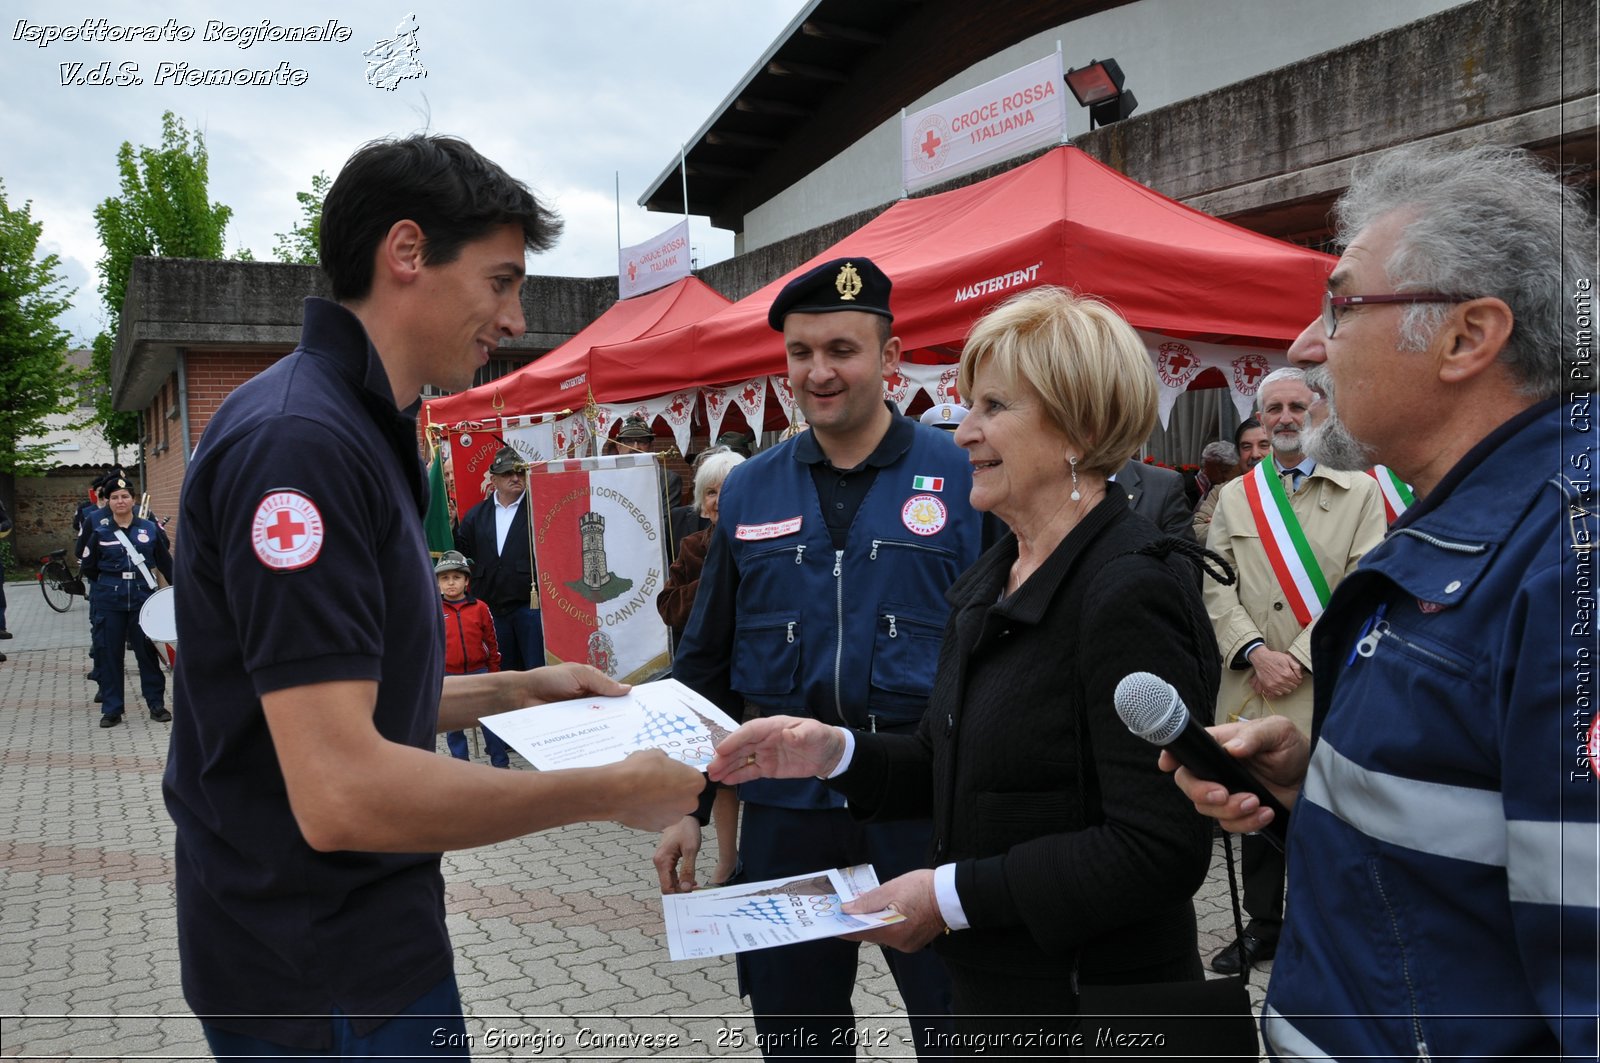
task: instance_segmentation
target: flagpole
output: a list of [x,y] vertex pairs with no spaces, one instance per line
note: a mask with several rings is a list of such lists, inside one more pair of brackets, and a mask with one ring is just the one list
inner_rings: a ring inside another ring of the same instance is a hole
[[680,143],[680,173],[682,189],[686,239],[688,245],[687,250],[691,272],[696,265],[693,253],[692,238],[689,234],[689,206],[687,184],[686,155],[686,147]]
[[619,263],[622,248],[621,239],[620,200],[620,171],[614,171],[616,216],[616,244]]
[[[1070,143],[1066,111],[1064,107],[1063,109],[1058,140],[1058,144]],[[1055,43],[1058,63],[1062,72],[1066,69],[1062,41],[1058,38]]]

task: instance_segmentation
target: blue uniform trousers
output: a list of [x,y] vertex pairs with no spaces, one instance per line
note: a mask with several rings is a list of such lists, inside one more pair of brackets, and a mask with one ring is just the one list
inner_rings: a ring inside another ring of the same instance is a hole
[[[760,1046],[766,1058],[791,1057],[854,1059],[857,1043],[879,1044],[875,1024],[856,1024],[852,1002],[860,943],[831,938],[736,955],[741,995],[749,996]],[[799,810],[746,803],[739,846],[743,869],[734,881],[752,882],[871,862],[881,883],[927,864],[930,828],[927,820],[861,825],[844,809]],[[951,1035],[949,981],[942,963],[931,949],[909,954],[886,948],[882,950],[901,993],[920,1056],[930,1034]]]
[[[141,693],[151,713],[164,708],[166,682],[155,648],[137,626],[137,604],[131,609],[124,607],[130,596],[102,584],[96,587],[95,598],[91,605],[91,624],[98,636],[91,641],[99,646],[97,665],[102,715],[121,716],[125,707],[124,685],[125,645],[131,644],[140,673]],[[143,598],[136,595],[132,598],[142,605]]]
[[89,606],[90,640],[90,655],[92,666],[87,678],[92,682],[98,683],[100,676],[100,664],[103,654],[101,643],[101,626],[96,620],[95,589],[95,581],[85,581],[86,596]]

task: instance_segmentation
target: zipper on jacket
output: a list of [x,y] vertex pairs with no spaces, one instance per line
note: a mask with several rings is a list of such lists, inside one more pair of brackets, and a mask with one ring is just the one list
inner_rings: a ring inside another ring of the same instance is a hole
[[1369,638],[1377,624],[1383,619],[1389,604],[1385,602],[1380,604],[1373,615],[1367,619],[1358,636],[1358,640],[1348,656],[1345,664],[1347,668],[1353,666],[1359,655],[1369,657],[1375,649],[1376,642],[1369,644]]
[[1404,528],[1392,533],[1397,536],[1404,535],[1417,538],[1437,548],[1448,551],[1467,554],[1480,554],[1489,549],[1488,544],[1476,543],[1461,543],[1444,540],[1424,532],[1409,528]]
[[842,659],[844,634],[842,563],[844,553],[843,549],[835,551],[835,561],[832,574],[835,580],[836,590],[836,643],[834,689],[836,712],[841,722],[846,722],[843,712],[841,687],[842,681]]
[[1460,671],[1462,664],[1417,644],[1396,633],[1387,621],[1379,619],[1374,625],[1372,631],[1358,642],[1355,651],[1358,656],[1370,658],[1374,655],[1381,640],[1389,638],[1412,651],[1454,671]]
[[888,622],[888,634],[889,638],[893,639],[898,637],[896,623],[896,616],[893,614],[886,614],[886,618]]
[[1369,859],[1368,868],[1389,919],[1395,943],[1400,953],[1402,976],[1405,982],[1411,1005],[1411,1015],[1419,1060],[1426,1061],[1432,1059],[1421,1027],[1415,986],[1410,975],[1408,956],[1393,908],[1383,884],[1376,864]]
[[879,547],[883,545],[892,545],[900,548],[945,554],[949,553],[947,549],[906,541],[873,539],[871,543],[871,548],[869,554],[869,560],[877,560]]
[[799,565],[803,563],[803,555],[806,548],[805,544],[799,544],[795,550],[795,564]]

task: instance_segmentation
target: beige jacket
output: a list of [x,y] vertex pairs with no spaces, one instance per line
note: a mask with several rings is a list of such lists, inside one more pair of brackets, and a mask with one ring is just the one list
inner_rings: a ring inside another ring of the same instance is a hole
[[[1288,716],[1303,733],[1309,734],[1312,716],[1311,633],[1315,623],[1302,629],[1271,568],[1246,497],[1242,476],[1222,486],[1206,539],[1207,547],[1224,557],[1238,574],[1237,583],[1228,587],[1206,579],[1203,592],[1222,658],[1222,676],[1216,710],[1219,724],[1234,717],[1253,718],[1271,714]],[[1290,501],[1332,590],[1365,553],[1381,541],[1387,528],[1381,493],[1375,480],[1366,474],[1334,471],[1318,465]],[[1249,685],[1252,669],[1234,670],[1231,665],[1239,651],[1259,637],[1270,649],[1291,654],[1304,669],[1304,680],[1291,695],[1266,703]]]
[[1216,485],[1198,502],[1192,518],[1192,529],[1196,541],[1202,544],[1206,543],[1210,525],[1215,507],[1221,494],[1222,489],[1226,484]]

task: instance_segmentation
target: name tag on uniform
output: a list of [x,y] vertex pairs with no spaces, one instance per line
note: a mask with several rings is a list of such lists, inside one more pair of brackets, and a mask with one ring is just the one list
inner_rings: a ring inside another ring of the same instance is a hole
[[798,516],[785,520],[752,525],[746,524],[737,524],[735,536],[738,540],[751,541],[771,539],[790,535],[799,531],[802,525],[802,517]]

